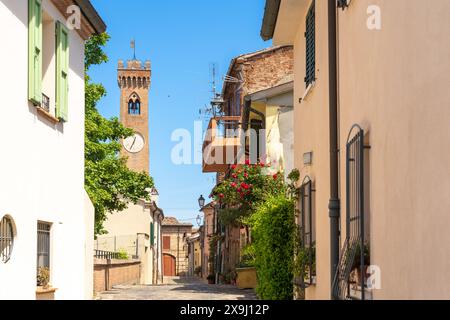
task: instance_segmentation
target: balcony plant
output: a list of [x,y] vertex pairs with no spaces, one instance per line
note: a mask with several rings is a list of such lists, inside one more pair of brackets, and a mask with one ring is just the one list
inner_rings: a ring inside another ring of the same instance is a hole
[[351,281],[357,285],[357,286],[361,286],[361,272],[364,272],[366,280],[369,275],[368,276],[367,271],[368,266],[369,268],[370,262],[370,244],[367,242],[364,243],[363,248],[363,262],[364,270],[362,271],[361,268],[361,246],[360,242],[359,242],[355,244],[355,255],[351,268],[353,276],[353,281]]
[[49,285],[50,277],[50,272],[49,268],[45,267],[40,267],[38,268],[37,279],[37,285],[43,289],[46,290],[50,288],[50,283]]

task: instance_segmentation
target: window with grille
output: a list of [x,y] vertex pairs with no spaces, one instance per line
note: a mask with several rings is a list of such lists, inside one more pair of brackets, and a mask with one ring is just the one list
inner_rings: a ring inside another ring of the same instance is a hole
[[42,268],[50,269],[50,238],[51,224],[43,222],[38,222],[37,227],[37,268],[38,272]]
[[314,192],[311,179],[307,176],[299,190],[299,201],[298,205],[299,215],[299,234],[300,248],[299,257],[304,263],[303,273],[301,278],[302,284],[306,287],[315,283],[316,272],[315,235],[315,217],[313,213],[314,203],[313,199],[314,197]]
[[8,262],[11,256],[14,240],[14,234],[13,223],[11,219],[5,216],[0,221],[0,258],[3,263]]
[[305,82],[307,87],[315,81],[315,0],[313,0],[310,8],[307,15],[306,20],[306,29],[305,33],[306,45],[306,71]]

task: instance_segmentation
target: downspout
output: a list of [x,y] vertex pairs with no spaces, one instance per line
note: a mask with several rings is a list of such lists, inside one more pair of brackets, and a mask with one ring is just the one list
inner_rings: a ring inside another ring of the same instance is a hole
[[338,157],[339,153],[338,146],[338,112],[337,97],[338,93],[337,84],[337,43],[336,20],[337,9],[335,0],[328,0],[328,48],[329,54],[328,58],[329,68],[329,128],[330,150],[330,193],[329,206],[330,228],[330,259],[331,285],[330,294],[332,299],[336,298],[333,291],[333,284],[339,262],[340,225],[339,227],[340,217],[339,182],[338,167]]

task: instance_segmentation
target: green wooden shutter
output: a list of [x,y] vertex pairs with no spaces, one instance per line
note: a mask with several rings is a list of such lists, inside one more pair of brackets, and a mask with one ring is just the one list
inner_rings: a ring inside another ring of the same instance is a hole
[[29,15],[28,28],[29,42],[28,53],[29,57],[28,76],[28,98],[36,105],[40,105],[42,100],[42,4],[41,0],[29,0],[28,5]]
[[316,67],[315,51],[316,47],[315,42],[315,0],[314,0],[311,5],[306,18],[306,30],[305,34],[306,42],[306,75],[305,79],[306,87],[310,84],[315,81],[315,65]]
[[152,222],[150,226],[150,242],[151,246],[154,246],[154,223]]
[[69,31],[62,23],[58,21],[56,27],[56,117],[63,121],[68,121],[68,80],[69,58]]

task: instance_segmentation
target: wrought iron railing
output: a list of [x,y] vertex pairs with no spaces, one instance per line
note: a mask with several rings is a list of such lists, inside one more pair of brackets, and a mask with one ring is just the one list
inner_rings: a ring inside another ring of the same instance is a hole
[[[365,266],[369,265],[366,249],[365,233],[364,186],[364,152],[365,148],[364,143],[364,131],[360,126],[354,125],[350,131],[347,141],[346,150],[346,238],[340,255],[340,259],[334,279],[333,284],[333,290],[334,298],[343,300],[358,299],[365,300],[366,280]],[[352,291],[350,277],[353,270],[359,270],[358,274],[360,285],[358,292],[361,296],[355,296]]]
[[121,255],[117,252],[106,251],[100,250],[94,250],[94,257],[98,259],[119,259],[119,255]]
[[42,99],[41,108],[47,112],[50,112],[50,98],[44,94],[42,94]]

